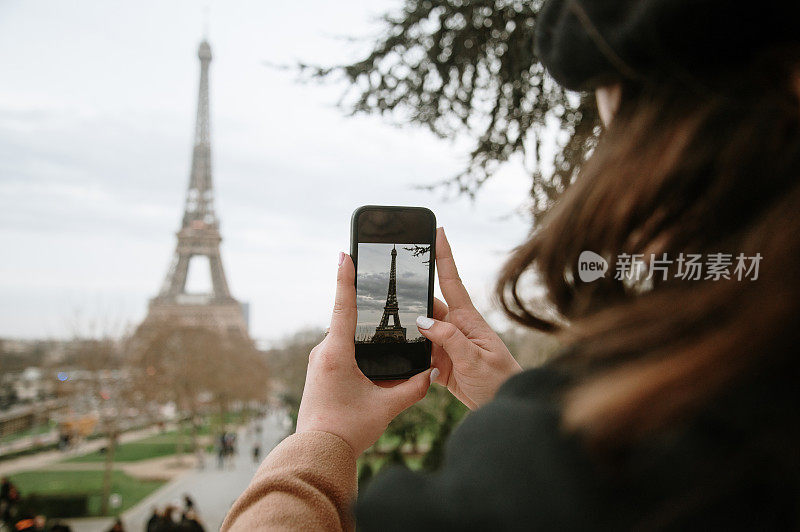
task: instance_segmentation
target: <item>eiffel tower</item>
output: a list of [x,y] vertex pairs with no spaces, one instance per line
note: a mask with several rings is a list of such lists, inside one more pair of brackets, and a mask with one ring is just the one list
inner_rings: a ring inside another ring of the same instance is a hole
[[[195,135],[190,177],[182,224],[177,234],[177,243],[173,260],[159,294],[150,301],[148,314],[141,327],[172,321],[184,325],[212,328],[224,333],[234,333],[247,335],[247,324],[241,304],[231,296],[224,272],[220,254],[221,236],[219,230],[219,222],[214,210],[212,176],[209,112],[209,67],[212,57],[210,44],[205,39],[199,44],[200,76]],[[193,257],[206,257],[210,268],[212,286],[210,293],[200,294],[187,293],[186,288],[189,267]]]
[[[391,264],[387,297],[381,321],[377,328],[372,340],[373,343],[406,343],[406,328],[401,326],[399,315],[399,307],[396,292],[396,259],[397,255],[396,246],[393,246],[391,253]],[[389,327],[389,318],[392,318],[393,324]]]

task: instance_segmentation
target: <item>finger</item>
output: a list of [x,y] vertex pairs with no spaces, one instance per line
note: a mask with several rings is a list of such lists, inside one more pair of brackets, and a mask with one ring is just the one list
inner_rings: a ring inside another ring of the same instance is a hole
[[460,401],[471,410],[477,409],[477,405],[461,391],[453,375],[453,371],[452,362],[449,356],[442,347],[433,344],[431,365],[440,371],[439,375],[433,380],[432,384],[436,383],[445,387]]
[[328,337],[335,340],[342,340],[354,342],[357,314],[356,302],[355,271],[351,256],[342,253],[342,258],[337,275],[337,283],[334,307]]
[[434,344],[432,345],[431,366],[439,369],[439,373],[434,382],[443,386],[448,386],[449,379],[452,369],[452,363],[448,355],[441,346]]
[[480,356],[480,348],[467,338],[456,326],[451,323],[423,317],[417,318],[417,325],[421,334],[430,340],[434,344],[442,347],[453,364],[457,361],[465,361],[476,358]]
[[431,383],[431,374],[434,368],[430,368],[417,374],[406,380],[399,383],[386,390],[390,399],[393,412],[396,414],[406,409],[425,397]]
[[448,306],[452,309],[461,308],[472,308],[472,303],[470,297],[459,276],[449,243],[442,227],[437,229],[436,240],[436,263],[438,271],[439,284]]
[[447,315],[449,311],[448,305],[434,296],[433,309],[433,317],[438,320],[443,321]]

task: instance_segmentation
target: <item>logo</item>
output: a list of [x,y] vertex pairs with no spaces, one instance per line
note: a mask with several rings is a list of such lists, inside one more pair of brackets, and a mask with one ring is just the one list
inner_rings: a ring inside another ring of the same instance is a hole
[[581,281],[587,283],[592,282],[603,277],[608,269],[608,262],[600,255],[592,251],[586,250],[579,255],[578,264],[578,275]]

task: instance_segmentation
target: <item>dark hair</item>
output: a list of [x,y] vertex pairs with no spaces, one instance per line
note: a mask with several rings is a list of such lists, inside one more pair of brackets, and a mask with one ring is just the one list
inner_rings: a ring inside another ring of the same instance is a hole
[[[798,50],[784,51],[755,59],[722,84],[717,78],[712,91],[702,84],[625,85],[618,112],[576,180],[531,237],[515,250],[501,272],[496,291],[505,313],[523,325],[558,334],[565,343],[578,346],[573,355],[556,362],[574,374],[578,383],[565,397],[565,425],[601,441],[627,441],[665,426],[677,417],[689,415],[751,369],[797,368],[800,306],[800,88]],[[621,253],[676,257],[681,253],[762,255],[758,280],[674,280],[674,263],[667,280],[654,279],[652,286],[630,286],[614,278],[614,259]],[[578,258],[583,250],[595,251],[610,262],[610,275],[586,284],[576,277]],[[538,302],[522,296],[520,278],[530,271],[547,292]]]

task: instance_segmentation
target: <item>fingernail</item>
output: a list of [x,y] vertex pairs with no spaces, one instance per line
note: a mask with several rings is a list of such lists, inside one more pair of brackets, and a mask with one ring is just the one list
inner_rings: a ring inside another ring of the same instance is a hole
[[433,384],[440,374],[440,370],[438,368],[434,368],[431,372],[430,377],[430,383]]
[[421,329],[426,330],[433,326],[435,320],[426,316],[418,316],[416,320],[417,326]]
[[338,257],[338,266],[340,267],[342,264],[344,260],[345,255],[343,252],[339,252]]

